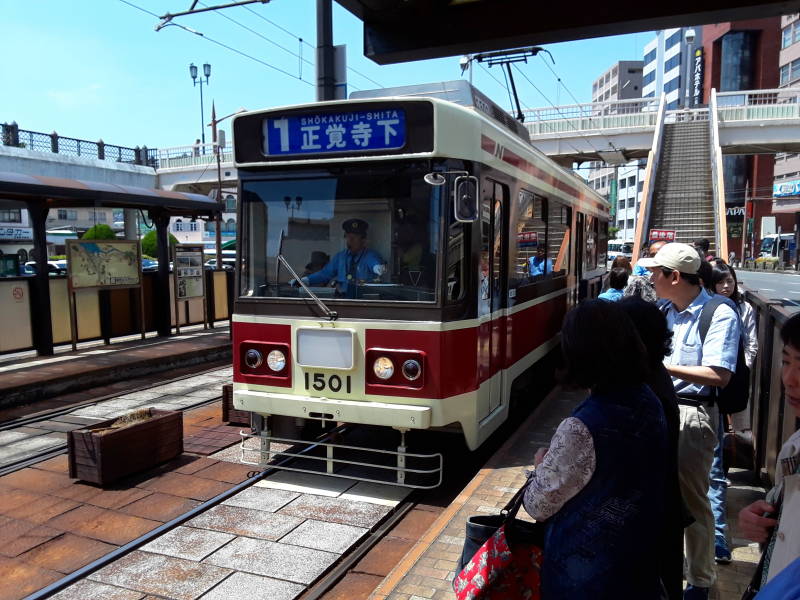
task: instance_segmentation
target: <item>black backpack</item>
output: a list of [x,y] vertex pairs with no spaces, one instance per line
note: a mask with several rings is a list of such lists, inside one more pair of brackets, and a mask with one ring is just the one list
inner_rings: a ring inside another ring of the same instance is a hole
[[[743,411],[747,407],[750,391],[750,370],[745,361],[743,339],[744,335],[742,331],[738,343],[736,368],[725,388],[713,388],[712,397],[715,401],[720,412],[724,414],[733,414]],[[699,323],[699,333],[703,344],[713,318],[714,313],[720,305],[725,304],[729,306],[738,314],[735,305],[729,298],[719,295],[715,295],[702,307]],[[659,306],[665,315],[671,302],[659,302]]]

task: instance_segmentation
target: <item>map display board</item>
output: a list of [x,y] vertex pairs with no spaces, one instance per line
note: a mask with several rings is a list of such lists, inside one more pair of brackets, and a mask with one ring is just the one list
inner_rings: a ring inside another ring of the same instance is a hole
[[176,299],[183,300],[204,296],[204,274],[203,245],[175,245],[174,262],[174,269],[176,281]]
[[69,282],[72,289],[127,287],[137,287],[141,285],[141,265],[139,240],[66,240]]

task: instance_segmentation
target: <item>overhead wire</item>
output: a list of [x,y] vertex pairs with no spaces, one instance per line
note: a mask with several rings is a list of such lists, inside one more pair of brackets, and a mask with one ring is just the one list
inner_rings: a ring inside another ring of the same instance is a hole
[[[172,23],[180,28],[196,34],[210,42],[258,63],[264,66],[281,73],[293,79],[301,81],[306,84],[314,87],[314,83],[307,81],[296,76],[291,73],[246,53],[203,34],[189,30],[183,26],[173,21]],[[132,3],[127,0],[118,0],[121,2],[136,9],[160,19],[160,16]]]

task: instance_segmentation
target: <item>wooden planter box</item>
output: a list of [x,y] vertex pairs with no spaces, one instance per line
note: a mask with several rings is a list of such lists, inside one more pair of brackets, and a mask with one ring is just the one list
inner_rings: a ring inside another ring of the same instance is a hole
[[249,426],[251,422],[250,416],[252,412],[248,411],[235,409],[233,406],[233,391],[232,384],[226,384],[222,386],[223,391],[222,412],[222,421],[233,424]]
[[112,419],[94,424],[88,429],[76,430],[68,433],[69,477],[101,485],[106,485],[128,475],[145,470],[174,458],[183,452],[183,433],[182,412],[151,409],[152,417],[145,421],[102,434],[94,433],[91,430],[110,426],[117,419]]

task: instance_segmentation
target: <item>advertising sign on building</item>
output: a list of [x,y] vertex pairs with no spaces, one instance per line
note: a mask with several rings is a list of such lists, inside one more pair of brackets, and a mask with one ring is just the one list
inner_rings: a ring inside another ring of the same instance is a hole
[[26,227],[22,227],[2,226],[0,229],[0,240],[5,241],[32,241],[33,237],[33,232],[32,228]]
[[728,205],[726,209],[726,216],[728,221],[739,222],[743,221],[745,213],[745,209],[743,204],[739,205]]
[[779,183],[774,183],[773,188],[773,197],[782,197],[800,195],[800,180],[792,180]]
[[695,106],[702,104],[703,100],[704,59],[703,48],[702,47],[695,49],[692,75],[692,105]]
[[519,232],[517,235],[518,247],[536,247],[538,244],[538,233],[534,231],[528,231],[526,232]]
[[674,242],[676,233],[674,230],[656,229],[651,229],[650,231],[649,240],[654,241],[659,241]]

